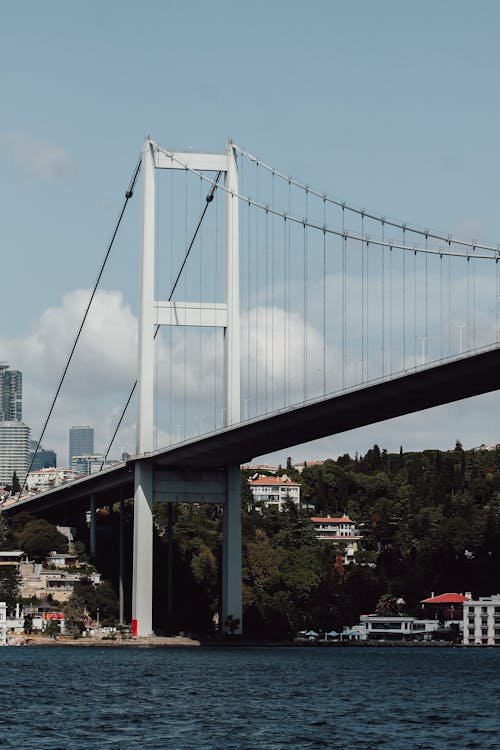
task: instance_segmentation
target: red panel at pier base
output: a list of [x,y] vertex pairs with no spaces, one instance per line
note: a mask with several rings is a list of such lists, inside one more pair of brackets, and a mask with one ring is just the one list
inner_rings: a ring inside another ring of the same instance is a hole
[[131,632],[132,636],[137,636],[138,630],[138,623],[137,619],[132,619],[131,626]]

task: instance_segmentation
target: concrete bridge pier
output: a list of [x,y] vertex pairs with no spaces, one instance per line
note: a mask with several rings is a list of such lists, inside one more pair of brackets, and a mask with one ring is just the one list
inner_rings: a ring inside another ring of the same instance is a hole
[[[153,519],[152,510],[153,498],[162,502],[214,502],[223,504],[222,598],[222,627],[225,632],[241,633],[242,627],[241,533],[241,512],[240,465],[231,465],[222,470],[159,469],[154,472],[151,461],[143,460],[136,463],[135,470],[132,599],[132,634],[139,636],[148,636],[152,634],[153,584]],[[169,598],[171,595],[171,582],[169,582]]]
[[153,518],[152,514],[153,492],[153,473],[151,461],[141,461],[136,463],[135,468],[133,549],[132,596],[132,634],[139,636],[148,636],[153,633],[152,622],[153,568]]
[[241,485],[240,466],[232,465],[226,468],[226,498],[224,506],[223,525],[222,584],[222,624],[224,632],[242,633],[242,575],[241,552]]

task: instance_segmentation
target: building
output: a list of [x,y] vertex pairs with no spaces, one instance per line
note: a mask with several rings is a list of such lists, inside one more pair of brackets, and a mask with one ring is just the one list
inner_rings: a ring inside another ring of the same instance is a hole
[[464,594],[454,593],[447,593],[436,596],[432,593],[430,597],[421,601],[422,607],[431,613],[432,619],[438,619],[443,622],[454,621],[462,622],[463,614],[463,604],[472,598],[472,595],[469,591]]
[[22,421],[22,372],[15,370],[10,370],[8,365],[4,361],[0,365],[0,421]]
[[331,541],[335,542],[350,541],[359,541],[362,537],[356,529],[355,524],[348,516],[344,515],[341,517],[333,517],[329,516],[323,517],[312,517],[311,520],[313,524],[317,539],[323,541]]
[[24,482],[28,468],[29,443],[30,437],[30,429],[23,423],[19,421],[0,421],[0,484],[11,485],[14,471],[21,485]]
[[35,492],[41,492],[55,488],[67,482],[72,481],[78,478],[81,475],[73,469],[59,467],[61,468],[45,468],[29,472],[26,482],[28,489]]
[[288,501],[290,501],[300,506],[300,484],[293,482],[285,475],[281,477],[257,476],[247,480],[253,496],[254,502],[265,507],[275,507],[281,512]]
[[500,645],[500,593],[486,597],[480,597],[476,600],[469,600],[463,603],[463,641],[464,645]]
[[94,453],[94,428],[87,426],[74,426],[69,429],[69,466],[72,466],[74,456],[93,455]]
[[403,640],[430,640],[433,633],[439,629],[439,621],[430,619],[422,619],[422,620],[407,616],[383,616],[371,614],[360,616],[360,640],[388,640],[392,641]]
[[93,455],[77,455],[73,456],[72,467],[78,474],[87,475],[93,474],[114,465],[119,462],[115,460],[106,459],[104,455],[100,454],[95,454]]
[[18,570],[21,563],[26,560],[26,555],[23,550],[0,550],[0,565],[15,566]]
[[41,447],[37,449],[37,441],[30,440],[29,465],[33,471],[45,468],[54,468],[57,464],[57,458],[56,453],[52,450],[48,450]]

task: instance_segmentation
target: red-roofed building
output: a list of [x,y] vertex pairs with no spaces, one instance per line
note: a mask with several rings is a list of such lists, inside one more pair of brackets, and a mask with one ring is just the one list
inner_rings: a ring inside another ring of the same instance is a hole
[[268,507],[275,507],[281,512],[287,501],[291,501],[300,506],[300,484],[293,482],[285,475],[281,477],[261,476],[251,478],[248,482],[255,502]]
[[454,593],[446,593],[436,596],[432,593],[431,597],[421,600],[421,603],[424,608],[430,607],[433,611],[435,619],[446,621],[462,621],[463,606],[464,602],[469,601],[472,597],[471,593],[461,594],[453,592]]
[[361,537],[355,527],[355,523],[348,516],[344,515],[341,517],[312,517],[311,519],[316,533],[316,537],[320,540],[336,541],[351,540],[359,540]]
[[358,542],[362,537],[356,529],[355,524],[348,516],[344,515],[341,517],[313,517],[311,518],[315,531],[316,538],[320,541],[325,541],[337,543],[343,543],[344,550],[343,555],[343,563],[347,564],[354,559],[355,554],[358,549]]

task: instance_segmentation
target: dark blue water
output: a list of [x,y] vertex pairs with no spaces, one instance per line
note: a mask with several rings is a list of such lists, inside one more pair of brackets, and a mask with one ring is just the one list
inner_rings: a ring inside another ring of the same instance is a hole
[[500,749],[500,649],[378,648],[161,649],[56,647],[18,648],[0,648],[1,684],[0,747],[31,750],[129,750],[133,748],[199,750],[289,750],[311,748],[341,748],[345,750],[463,750],[467,748]]

